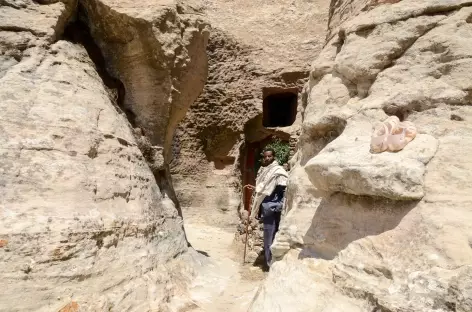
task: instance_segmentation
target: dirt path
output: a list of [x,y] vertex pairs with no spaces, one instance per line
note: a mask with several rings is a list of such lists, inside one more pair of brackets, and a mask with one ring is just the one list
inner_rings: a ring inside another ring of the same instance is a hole
[[213,312],[241,312],[246,311],[260,284],[264,278],[264,274],[259,268],[248,265],[242,266],[242,254],[236,254],[233,244],[234,232],[234,228],[223,229],[218,227],[200,223],[196,220],[189,219],[185,224],[185,228],[188,239],[194,248],[202,254],[207,255],[210,259],[212,263],[204,268],[204,271],[200,272],[193,284],[191,290],[191,298],[199,308],[192,310],[194,312],[200,311]]

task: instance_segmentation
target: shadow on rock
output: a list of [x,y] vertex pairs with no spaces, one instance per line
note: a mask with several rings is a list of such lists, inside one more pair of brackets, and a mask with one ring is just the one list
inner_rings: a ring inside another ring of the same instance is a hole
[[210,257],[210,256],[207,252],[200,250],[196,250],[199,254],[204,255],[206,257]]
[[384,232],[394,229],[409,212],[417,205],[419,201],[395,201],[379,197],[359,196],[342,193],[336,193],[331,196],[323,199],[316,211],[310,227],[304,237],[305,247],[300,254],[299,258],[321,258],[329,260],[333,259],[340,251],[344,249],[352,242],[367,236],[378,235]]

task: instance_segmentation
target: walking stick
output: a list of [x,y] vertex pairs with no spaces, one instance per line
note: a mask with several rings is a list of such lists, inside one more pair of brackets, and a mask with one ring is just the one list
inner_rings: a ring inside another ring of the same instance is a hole
[[[248,238],[248,232],[250,220],[251,210],[251,202],[249,202],[248,213],[248,215],[246,225],[246,232],[244,249],[243,262],[243,266],[245,263],[246,253]],[[247,185],[243,187],[243,205],[245,202],[246,196],[246,189],[249,187],[253,187],[249,185]]]

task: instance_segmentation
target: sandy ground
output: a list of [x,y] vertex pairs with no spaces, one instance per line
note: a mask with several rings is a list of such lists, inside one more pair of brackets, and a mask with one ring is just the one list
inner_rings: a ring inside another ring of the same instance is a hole
[[188,219],[185,223],[185,228],[187,235],[189,241],[196,250],[202,254],[208,256],[211,263],[203,268],[193,283],[190,291],[192,299],[198,308],[190,310],[194,312],[201,311],[214,312],[218,311],[237,312],[247,311],[248,307],[265,275],[259,267],[255,267],[251,265],[242,265],[243,256],[242,252],[237,252],[233,242],[235,227],[225,228],[209,225],[194,219]]

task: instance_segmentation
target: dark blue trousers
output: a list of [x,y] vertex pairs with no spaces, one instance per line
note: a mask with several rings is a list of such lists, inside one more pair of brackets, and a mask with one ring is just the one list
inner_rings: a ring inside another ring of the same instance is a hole
[[275,235],[278,230],[280,222],[281,215],[280,211],[272,214],[268,216],[263,216],[264,231],[263,235],[264,243],[264,247],[265,263],[268,269],[270,267],[272,256],[270,248],[273,242]]
[[275,235],[278,230],[281,217],[281,212],[283,203],[283,199],[286,186],[277,185],[274,190],[270,196],[266,196],[262,203],[259,211],[262,215],[262,219],[264,226],[264,252],[265,258],[266,268],[269,268],[272,260],[272,256],[270,248],[275,237]]

